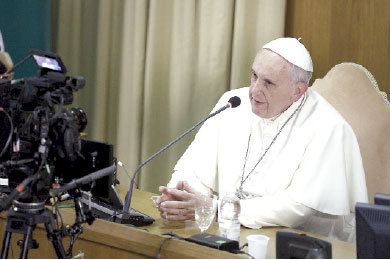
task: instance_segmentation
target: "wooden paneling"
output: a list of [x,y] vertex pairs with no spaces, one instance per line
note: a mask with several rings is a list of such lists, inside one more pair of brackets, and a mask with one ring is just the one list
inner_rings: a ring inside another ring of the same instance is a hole
[[291,37],[302,37],[302,41],[311,53],[314,65],[313,79],[322,78],[333,66],[342,62],[354,62],[362,65],[368,69],[375,77],[379,85],[380,89],[390,94],[390,0],[288,0],[286,14],[286,28],[285,35]]

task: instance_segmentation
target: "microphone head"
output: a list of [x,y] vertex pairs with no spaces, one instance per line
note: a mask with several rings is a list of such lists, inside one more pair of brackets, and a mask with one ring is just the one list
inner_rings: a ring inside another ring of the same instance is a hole
[[230,104],[231,108],[234,108],[240,105],[241,103],[241,99],[239,97],[235,96],[234,96],[230,98],[228,102]]

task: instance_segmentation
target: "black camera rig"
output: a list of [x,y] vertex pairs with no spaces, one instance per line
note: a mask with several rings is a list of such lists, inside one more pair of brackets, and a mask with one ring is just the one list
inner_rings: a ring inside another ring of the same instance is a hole
[[[0,177],[2,181],[3,190],[13,188],[27,177],[42,171],[52,176],[37,181],[31,186],[37,189],[26,192],[26,196],[21,195],[20,200],[42,201],[46,199],[52,183],[60,184],[64,177],[56,175],[55,165],[62,161],[71,163],[81,156],[80,132],[85,128],[87,121],[86,115],[81,108],[67,108],[63,106],[73,104],[73,92],[85,87],[85,80],[81,77],[71,77],[66,75],[66,68],[58,55],[39,51],[31,51],[30,55],[34,58],[39,68],[39,76],[15,80],[0,80],[0,108],[3,112],[0,116],[2,128],[0,135]],[[67,176],[69,181],[73,176]]]
[[[0,201],[0,211],[8,210],[7,221],[1,257],[6,259],[12,232],[24,234],[24,240],[20,241],[21,251],[20,258],[26,258],[29,250],[37,247],[32,237],[32,231],[38,223],[44,223],[49,238],[59,258],[67,258],[72,256],[72,247],[76,237],[83,231],[81,224],[86,223],[91,224],[96,217],[131,226],[140,226],[152,224],[155,219],[133,209],[124,210],[124,206],[113,185],[116,183],[116,161],[113,155],[113,145],[79,138],[87,123],[87,116],[81,108],[65,108],[73,102],[73,93],[85,86],[85,78],[68,76],[66,68],[60,57],[56,54],[33,50],[30,55],[15,66],[23,62],[32,56],[39,68],[38,76],[16,80],[11,80],[9,76],[0,77],[0,193],[7,194]],[[60,197],[65,192],[69,193],[74,200],[76,219],[72,227],[56,229],[55,215],[44,206],[50,197]],[[61,238],[66,235],[70,235],[72,239],[68,251],[64,250]]]
[[[87,125],[87,116],[81,108],[65,108],[73,103],[73,92],[85,87],[85,80],[81,77],[73,77],[66,75],[67,70],[60,57],[56,54],[33,50],[27,58],[33,57],[39,68],[38,76],[14,80],[7,77],[0,78],[0,190],[2,197],[0,201],[0,211],[8,210],[7,220],[1,257],[7,258],[12,232],[24,234],[24,239],[19,244],[21,248],[20,258],[26,258],[29,249],[37,248],[37,243],[32,238],[32,232],[37,224],[44,222],[49,239],[53,244],[58,258],[68,258],[72,256],[72,247],[75,239],[83,230],[81,224],[86,223],[92,224],[94,218],[89,210],[80,201],[82,193],[79,184],[68,189],[63,188],[70,181],[84,176],[82,184],[91,187],[91,183],[102,177],[115,174],[116,165],[106,165],[104,169],[84,167],[84,172],[80,173],[77,168],[82,160],[91,160],[90,155],[82,154],[82,141],[79,134]],[[73,196],[76,212],[75,224],[71,227],[58,229],[53,212],[46,208],[45,204],[49,198],[60,196],[58,192],[53,195],[54,188],[61,187],[63,192],[67,192]],[[61,238],[66,235],[72,236],[71,243],[67,252],[63,247]],[[68,166],[65,171],[63,165]]]

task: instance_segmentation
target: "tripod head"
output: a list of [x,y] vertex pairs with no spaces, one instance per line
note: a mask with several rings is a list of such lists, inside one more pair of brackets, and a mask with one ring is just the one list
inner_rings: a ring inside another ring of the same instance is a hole
[[[32,238],[32,232],[35,228],[36,224],[44,223],[46,228],[48,238],[52,243],[58,258],[70,258],[72,254],[73,245],[79,234],[83,232],[82,223],[92,224],[94,220],[91,212],[80,202],[81,192],[79,187],[94,181],[115,172],[117,166],[113,165],[89,174],[81,178],[72,181],[57,189],[46,190],[49,197],[56,198],[65,192],[69,192],[73,197],[75,208],[75,223],[71,226],[63,227],[59,229],[53,214],[49,209],[45,207],[45,200],[39,200],[39,197],[31,193],[39,190],[43,190],[36,186],[46,173],[40,172],[26,178],[5,198],[0,201],[0,212],[4,210],[8,210],[6,228],[1,256],[3,258],[7,258],[12,232],[25,234],[23,242],[20,244],[22,248],[20,258],[26,258],[29,249],[37,248],[38,244]],[[62,242],[62,237],[67,235],[71,236],[69,248],[65,251]],[[30,193],[30,197],[25,195]]]

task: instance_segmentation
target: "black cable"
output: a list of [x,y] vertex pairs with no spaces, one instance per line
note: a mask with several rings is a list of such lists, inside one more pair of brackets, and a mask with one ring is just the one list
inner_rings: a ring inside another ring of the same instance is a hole
[[244,254],[250,257],[251,259],[255,259],[255,257],[254,257],[248,253],[244,252],[246,251],[239,250],[236,250],[232,251],[232,253],[239,254]]
[[241,250],[249,245],[247,244],[249,243],[246,243],[244,244],[240,247],[238,248]]
[[165,232],[160,235],[167,235],[171,236],[163,240],[161,244],[160,245],[158,252],[157,258],[160,259],[161,250],[164,244],[168,241],[172,239],[186,240],[185,239],[185,238],[172,232]]
[[53,201],[51,207],[51,211],[53,215],[57,230],[59,228],[58,223],[58,217],[56,213],[55,205],[55,201]]
[[2,108],[0,106],[0,111],[3,111],[5,113],[9,120],[10,124],[10,133],[6,143],[0,154],[0,158],[2,157],[9,145],[11,141],[12,137],[13,130],[14,128],[11,116]]
[[157,259],[160,259],[160,255],[162,247],[166,242],[172,239],[176,239],[176,237],[172,236],[165,238],[161,244],[160,245],[158,252]]
[[165,233],[161,233],[161,235],[168,235],[172,237],[174,237],[180,240],[185,240],[185,238],[180,236],[181,235],[176,234],[172,232],[163,232]]
[[56,205],[56,212],[57,218],[58,220],[58,216],[59,216],[61,220],[61,224],[60,229],[61,231],[63,229],[64,225],[63,219],[57,204]]
[[79,234],[72,234],[70,240],[70,244],[68,249],[66,253],[66,255],[71,256],[73,256],[73,252],[72,254],[74,244],[79,237],[81,233],[77,233]]
[[[59,200],[56,200],[54,204],[55,208],[56,218],[57,224],[57,228],[59,228],[59,230],[64,230],[64,223],[63,218],[59,209],[58,204]],[[80,233],[76,234],[72,234],[70,235],[69,246],[65,253],[67,257],[68,256],[71,257],[72,255],[73,248],[74,244],[79,237]],[[59,226],[58,220],[58,216],[61,220],[61,226]],[[83,229],[83,227],[80,228]]]
[[241,250],[248,246],[248,243],[246,243],[242,245],[239,249],[240,250],[236,250],[232,252],[238,254],[244,254],[248,256],[252,259],[255,259],[253,256],[248,253],[247,253]]
[[[55,201],[54,202],[52,212],[54,211],[54,215],[55,217],[54,221],[56,222],[56,226],[57,230],[61,230],[62,232],[63,228],[63,221],[61,213],[59,211],[58,204],[57,206],[58,200],[57,200]],[[60,216],[61,222],[61,226],[60,223],[59,218]]]
[[44,154],[40,165],[37,172],[38,174],[39,172],[43,167],[45,165],[46,165],[47,158],[46,154]]
[[[54,215],[56,224],[56,228],[59,229],[60,229],[59,222],[58,210],[58,206],[56,205],[57,203],[55,200],[54,203],[52,205],[52,212],[54,212]],[[58,198],[53,198],[54,200]]]

